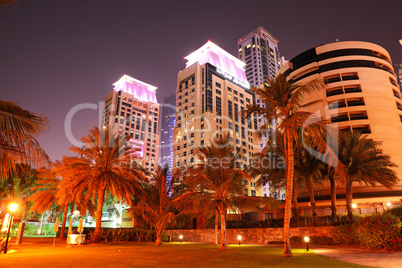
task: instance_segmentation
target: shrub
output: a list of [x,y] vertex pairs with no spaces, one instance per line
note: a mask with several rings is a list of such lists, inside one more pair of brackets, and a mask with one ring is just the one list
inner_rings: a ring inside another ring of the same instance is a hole
[[330,232],[335,244],[350,245],[362,245],[369,249],[374,250],[382,249],[389,251],[402,251],[402,238],[400,234],[401,222],[398,218],[389,213],[385,213],[381,215],[376,215],[357,218],[355,222],[351,224],[339,225],[332,228]]
[[393,215],[397,217],[401,220],[402,220],[402,206],[398,206],[400,207],[396,207],[389,210],[384,213],[387,214],[388,214],[388,213]]
[[359,241],[354,230],[354,228],[353,224],[345,224],[343,225],[339,225],[332,228],[331,227],[330,233],[332,237],[335,244],[348,245],[358,245]]
[[47,224],[42,226],[42,230],[41,231],[43,235],[54,235],[53,226],[54,228],[54,223],[49,223]]
[[[148,230],[144,229],[134,228],[102,228],[100,235],[101,241],[108,242],[125,242],[129,241],[138,242],[152,242],[156,240],[156,235],[155,231]],[[92,239],[94,234],[94,230],[90,230],[88,233],[88,239]]]
[[400,227],[401,223],[398,218],[388,213],[384,213],[386,214],[366,217],[359,219],[355,224],[355,233],[359,240],[361,245],[363,245],[369,249],[373,250],[382,249],[389,251],[395,251],[402,250],[402,237],[400,237]]
[[26,223],[24,229],[24,234],[29,235],[36,235],[38,231],[39,227],[34,224]]

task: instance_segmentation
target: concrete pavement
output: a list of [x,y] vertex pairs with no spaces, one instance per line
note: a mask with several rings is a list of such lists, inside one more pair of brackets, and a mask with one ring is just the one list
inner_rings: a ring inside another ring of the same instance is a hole
[[312,250],[316,253],[329,257],[352,263],[357,264],[370,266],[377,267],[398,268],[402,268],[402,252],[389,253],[387,252],[374,252],[369,250],[357,248],[337,247],[330,247],[312,246]]

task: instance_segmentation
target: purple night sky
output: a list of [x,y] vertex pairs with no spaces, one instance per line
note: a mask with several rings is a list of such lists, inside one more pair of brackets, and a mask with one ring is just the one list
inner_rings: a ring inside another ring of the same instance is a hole
[[[62,155],[71,155],[68,149],[71,145],[66,137],[64,123],[67,113],[76,105],[86,103],[98,105],[113,88],[112,84],[125,74],[157,87],[158,102],[175,91],[177,73],[184,68],[186,62],[183,58],[210,40],[233,55],[237,57],[237,39],[248,33],[259,26],[263,26],[280,41],[279,46],[281,55],[289,59],[310,48],[335,41],[359,40],[372,42],[383,46],[391,55],[394,64],[402,63],[402,48],[398,41],[401,37],[402,0],[308,1],[231,1],[140,1],[118,0],[21,0],[21,4],[6,10],[0,10],[0,18],[3,23],[3,29],[0,33],[0,96],[2,100],[15,101],[25,109],[45,115],[50,121],[50,129],[47,134],[38,137],[39,142],[53,160],[61,159]],[[77,139],[87,134],[89,129],[98,124],[99,111],[88,109],[79,112],[73,117],[72,132]]]

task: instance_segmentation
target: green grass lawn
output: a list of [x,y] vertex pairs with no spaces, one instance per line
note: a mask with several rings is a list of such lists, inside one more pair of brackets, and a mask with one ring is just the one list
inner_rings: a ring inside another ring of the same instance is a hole
[[34,239],[28,239],[23,245],[11,245],[15,253],[0,255],[0,267],[45,267],[51,265],[55,267],[134,267],[148,267],[152,266],[175,267],[278,267],[365,267],[344,262],[316,254],[312,251],[307,252],[305,249],[297,248],[292,249],[295,257],[289,258],[282,257],[283,251],[282,247],[242,245],[230,245],[228,251],[220,251],[218,247],[207,244],[179,243],[165,243],[160,248],[150,243],[112,243],[96,245],[89,245],[66,247],[65,242],[58,242],[54,248],[52,244],[52,239],[40,239],[41,243],[29,242]]

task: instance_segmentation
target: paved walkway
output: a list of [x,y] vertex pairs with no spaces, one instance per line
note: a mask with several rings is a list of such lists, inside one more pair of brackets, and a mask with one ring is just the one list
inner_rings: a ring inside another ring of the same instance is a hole
[[352,263],[369,266],[377,267],[402,268],[402,252],[391,253],[381,252],[375,252],[363,249],[356,248],[336,247],[327,247],[329,248],[322,247],[318,247],[312,246],[312,249],[315,253],[327,256],[333,258]]

